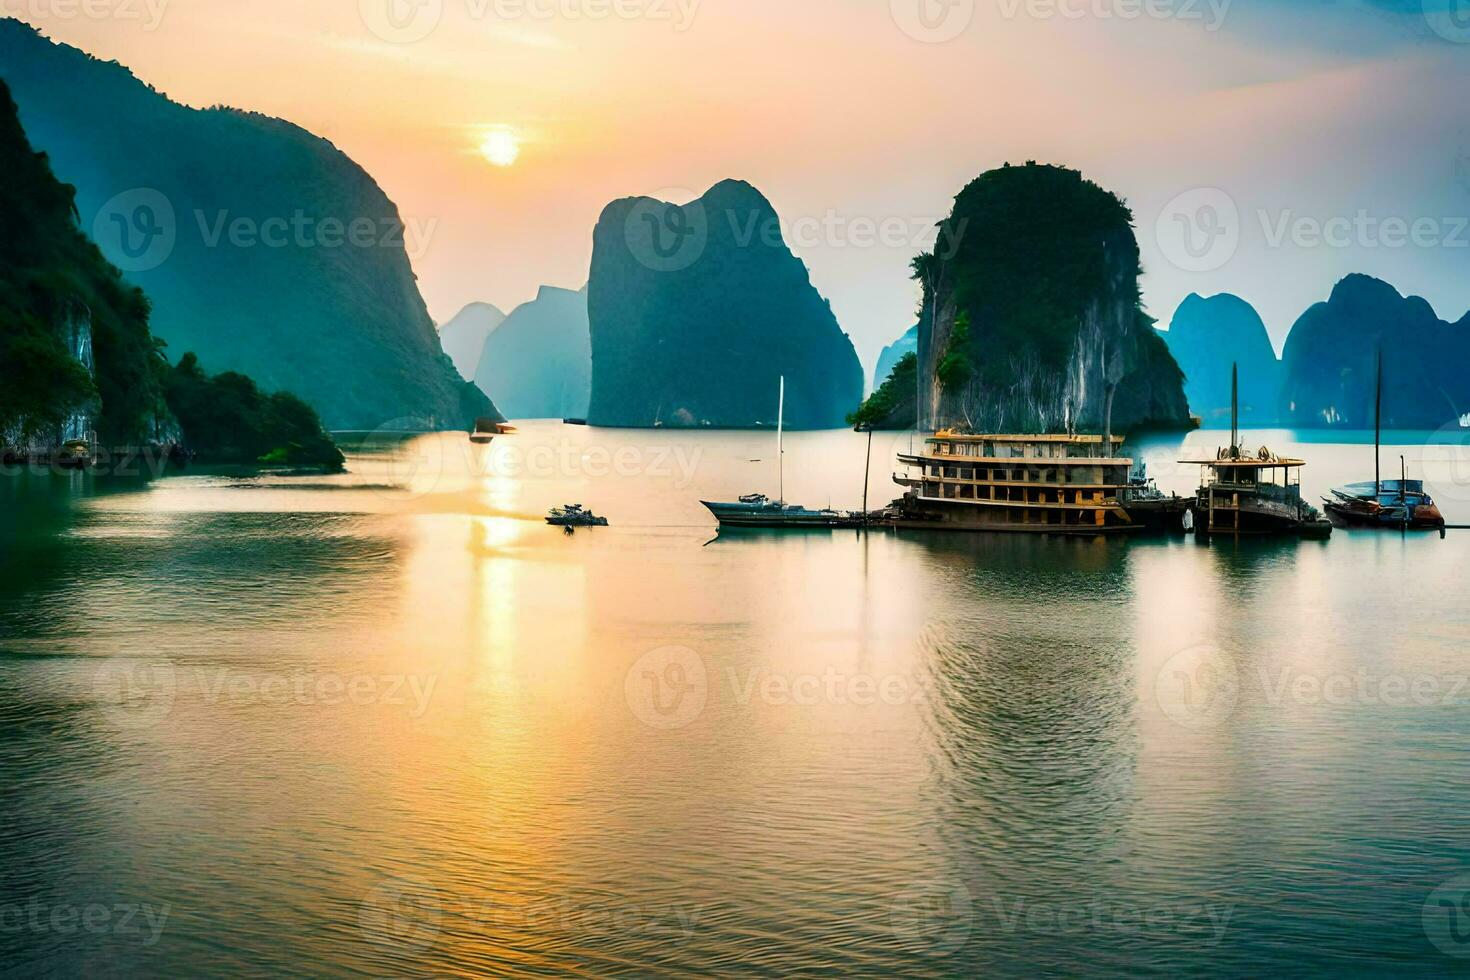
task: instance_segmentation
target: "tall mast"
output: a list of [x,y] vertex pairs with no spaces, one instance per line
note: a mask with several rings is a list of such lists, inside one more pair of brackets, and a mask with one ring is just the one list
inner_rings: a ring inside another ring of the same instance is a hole
[[1377,355],[1376,391],[1375,400],[1375,500],[1381,493],[1381,431],[1382,385],[1383,372],[1382,361],[1382,351],[1380,345]]
[[784,375],[780,377],[778,401],[778,502],[784,505]]
[[1230,455],[1232,459],[1239,458],[1238,425],[1238,363],[1232,362],[1231,433],[1231,450]]

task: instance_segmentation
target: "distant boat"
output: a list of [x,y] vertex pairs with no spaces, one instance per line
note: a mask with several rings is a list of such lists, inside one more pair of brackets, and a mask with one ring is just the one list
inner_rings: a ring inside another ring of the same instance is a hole
[[797,505],[789,505],[784,500],[784,375],[779,381],[778,398],[777,452],[778,466],[778,498],[774,501],[760,492],[740,496],[736,502],[700,501],[715,517],[722,528],[838,528],[861,527],[865,522],[863,515],[829,509],[813,510]]
[[1195,503],[1195,532],[1202,537],[1217,534],[1246,535],[1299,535],[1305,537],[1324,538],[1331,535],[1332,525],[1313,507],[1301,498],[1300,471],[1306,464],[1304,460],[1277,456],[1264,446],[1254,453],[1244,453],[1239,443],[1238,418],[1238,373],[1232,365],[1232,423],[1230,448],[1219,450],[1213,459],[1180,460],[1184,464],[1200,464],[1204,472]]
[[610,525],[606,518],[597,516],[579,504],[568,504],[561,507],[551,509],[545,521],[550,525],[568,528],[585,527],[605,527]]
[[470,441],[475,444],[482,445],[490,443],[496,435],[513,433],[517,431],[515,427],[507,423],[489,417],[481,417],[476,420],[475,426],[470,435]]
[[1445,521],[1433,500],[1425,491],[1423,481],[1407,479],[1404,458],[1400,457],[1402,477],[1398,480],[1383,480],[1381,476],[1381,435],[1383,392],[1382,369],[1382,354],[1380,349],[1377,364],[1375,403],[1375,442],[1374,446],[1375,480],[1335,487],[1323,500],[1324,508],[1332,520],[1345,526],[1399,529],[1444,529]]

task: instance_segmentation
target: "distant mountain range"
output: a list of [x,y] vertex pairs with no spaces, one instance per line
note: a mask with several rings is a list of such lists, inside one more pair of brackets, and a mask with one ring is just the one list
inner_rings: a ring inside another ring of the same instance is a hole
[[417,287],[405,244],[415,244],[396,207],[366,172],[329,142],[283,120],[223,107],[198,110],[171,101],[119,65],[52,42],[16,19],[0,19],[0,77],[9,82],[26,131],[62,180],[75,185],[80,220],[112,263],[152,299],[152,330],[167,341],[172,357],[194,350],[207,371],[241,370],[269,389],[284,389],[304,397],[333,428],[373,428],[385,424],[457,427],[496,411],[485,396],[458,376],[440,341]]
[[872,387],[874,391],[886,381],[899,361],[905,354],[917,352],[919,328],[916,324],[891,344],[883,348],[879,356],[874,374]]
[[1247,426],[1271,426],[1277,424],[1282,371],[1264,323],[1252,305],[1232,294],[1220,294],[1206,298],[1191,293],[1176,310],[1167,332],[1161,333],[1185,376],[1185,392],[1191,409],[1207,427],[1230,426],[1232,364],[1238,365],[1240,393],[1240,424]]
[[506,315],[497,307],[489,303],[477,302],[466,306],[453,318],[439,328],[440,341],[445,354],[449,356],[460,376],[467,380],[474,380],[487,337],[506,320]]
[[786,422],[793,428],[817,429],[841,426],[863,397],[863,370],[850,340],[840,328],[829,305],[812,284],[806,266],[786,247],[774,207],[749,183],[727,179],[684,207],[648,198],[628,198],[611,203],[596,223],[588,298],[593,366],[590,418],[593,424],[628,427],[681,426],[743,427],[776,423],[778,377],[786,378]]
[[474,379],[484,392],[493,392],[499,406],[511,419],[586,418],[591,394],[592,359],[586,293],[542,285],[535,300],[517,307],[485,340]]
[[1229,425],[1230,363],[1240,364],[1241,424],[1360,428],[1372,427],[1377,354],[1382,350],[1384,375],[1384,425],[1395,428],[1435,428],[1455,424],[1470,411],[1470,312],[1455,324],[1441,320],[1423,298],[1403,296],[1387,282],[1356,273],[1339,281],[1326,301],[1312,306],[1292,326],[1281,361],[1276,359],[1262,320],[1245,300],[1226,294],[1205,299],[1191,294],[1180,307],[1164,337],[1186,374],[1190,408],[1209,425]]

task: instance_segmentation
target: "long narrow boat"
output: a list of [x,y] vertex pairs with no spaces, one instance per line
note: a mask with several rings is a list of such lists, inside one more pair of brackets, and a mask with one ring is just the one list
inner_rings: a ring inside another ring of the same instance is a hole
[[1374,450],[1375,480],[1335,487],[1329,496],[1323,497],[1324,508],[1332,520],[1345,526],[1367,528],[1444,530],[1445,521],[1430,495],[1425,491],[1423,481],[1407,479],[1404,458],[1400,455],[1401,475],[1399,480],[1383,480],[1381,474],[1381,447],[1383,392],[1383,375],[1382,352],[1380,348],[1377,360],[1375,404],[1375,439]]
[[735,503],[700,501],[717,519],[721,527],[758,528],[774,529],[785,528],[854,528],[864,526],[863,515],[829,509],[815,510],[771,500],[763,494],[744,495]]
[[1390,529],[1431,530],[1444,528],[1445,520],[1420,480],[1398,479],[1351,484],[1335,488],[1329,497],[1323,497],[1324,508],[1333,520],[1346,526]]

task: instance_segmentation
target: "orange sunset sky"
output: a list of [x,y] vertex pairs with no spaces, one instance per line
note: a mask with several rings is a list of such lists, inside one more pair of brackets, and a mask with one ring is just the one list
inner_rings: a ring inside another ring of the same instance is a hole
[[[593,224],[609,200],[638,193],[687,200],[725,176],[750,180],[774,202],[791,240],[870,369],[878,350],[912,323],[916,294],[906,267],[966,180],[1007,160],[1067,163],[1127,199],[1136,212],[1148,309],[1164,323],[1187,292],[1236,292],[1258,307],[1279,346],[1294,318],[1348,272],[1370,272],[1429,299],[1442,318],[1458,319],[1470,305],[1470,232],[1453,228],[1470,204],[1470,39],[1422,12],[1418,0],[1298,3],[1251,0],[852,0],[520,0],[114,0],[113,16],[87,17],[59,0],[0,0],[0,9],[102,58],[117,60],[175,99],[197,106],[222,103],[281,116],[332,140],[375,176],[404,214],[422,290],[437,321],[478,299],[511,309],[544,283],[575,288],[586,282]],[[1198,267],[1170,238],[1201,190],[1222,191],[1237,210],[1236,246]],[[1330,244],[1279,230],[1365,215],[1368,230]],[[1372,230],[1391,218],[1436,221],[1434,237],[1387,245]],[[494,166],[478,148],[491,131],[511,134],[520,151],[509,166]]]

